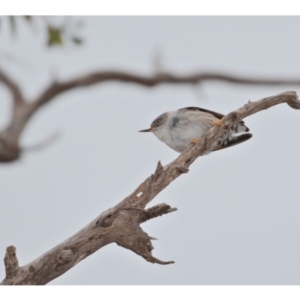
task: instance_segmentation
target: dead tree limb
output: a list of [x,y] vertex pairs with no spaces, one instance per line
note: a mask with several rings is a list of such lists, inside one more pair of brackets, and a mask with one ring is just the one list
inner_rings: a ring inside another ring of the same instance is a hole
[[203,83],[206,81],[220,81],[237,84],[258,85],[284,85],[289,84],[296,85],[300,85],[300,80],[289,80],[285,79],[273,80],[252,78],[240,76],[235,76],[227,74],[213,73],[206,72],[202,73],[197,73],[189,75],[178,75],[167,73],[160,73],[149,76],[138,74],[116,71],[107,70],[90,74],[67,81],[59,83],[55,82],[46,89],[35,101],[37,107],[41,106],[50,101],[50,100],[58,95],[75,88],[90,86],[90,85],[104,83],[110,81],[114,81],[127,83],[131,83],[147,87],[152,87],[163,84],[187,84],[187,85]]
[[151,241],[154,239],[142,230],[140,224],[151,219],[176,210],[165,204],[161,204],[145,210],[147,204],[174,180],[182,174],[187,173],[189,166],[200,156],[209,151],[216,141],[232,127],[246,117],[284,102],[294,109],[300,109],[300,102],[295,92],[286,92],[281,94],[265,98],[256,102],[249,102],[239,109],[223,117],[223,126],[215,126],[200,139],[197,144],[187,149],[172,162],[164,167],[159,162],[154,173],[137,187],[134,192],[114,207],[100,214],[97,218],[77,233],[62,243],[58,245],[27,265],[19,267],[15,252],[15,247],[11,246],[7,248],[5,259],[6,277],[1,284],[6,285],[18,285],[29,284],[34,285],[47,283],[65,273],[79,262],[96,251],[109,244],[114,242],[121,246],[134,252],[149,262],[161,264],[170,264],[174,261],[162,261],[154,257],[151,252],[153,248]]
[[135,84],[146,87],[152,87],[164,84],[189,85],[194,85],[210,81],[220,81],[237,84],[258,85],[300,85],[300,80],[280,79],[260,79],[235,75],[209,72],[201,72],[184,75],[179,75],[163,72],[156,73],[148,76],[135,73],[109,70],[101,71],[85,75],[69,80],[62,82],[54,82],[48,87],[35,99],[31,99],[25,100],[19,87],[4,71],[0,69],[0,81],[9,89],[13,96],[13,112],[8,126],[0,132],[0,163],[8,163],[18,160],[24,151],[19,142],[22,133],[28,122],[34,114],[38,112],[41,107],[52,101],[59,95],[76,88],[86,87],[111,81]]
[[14,104],[17,105],[22,104],[24,101],[24,99],[21,91],[17,83],[12,80],[4,71],[0,69],[0,82],[7,87],[12,94],[13,96]]

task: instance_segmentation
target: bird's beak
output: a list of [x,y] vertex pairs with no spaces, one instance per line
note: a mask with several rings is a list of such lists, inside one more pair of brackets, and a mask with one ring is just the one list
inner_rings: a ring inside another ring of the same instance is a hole
[[140,132],[150,132],[154,129],[150,128],[148,129],[138,131]]

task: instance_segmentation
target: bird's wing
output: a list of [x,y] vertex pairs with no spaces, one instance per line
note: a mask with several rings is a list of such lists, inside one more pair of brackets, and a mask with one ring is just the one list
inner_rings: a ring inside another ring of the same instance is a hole
[[[185,107],[187,108],[178,109],[181,110],[189,110],[205,112],[210,114],[214,116],[219,119],[221,119],[225,116],[223,114],[216,112],[201,108],[197,107]],[[246,125],[245,127],[244,121],[239,122],[240,125],[246,129],[242,131],[248,132],[249,130],[249,129]]]
[[212,111],[205,109],[197,107],[185,107],[187,108],[183,108],[179,110],[187,110],[200,111],[205,112],[211,114],[217,118],[220,119],[221,119],[225,116],[223,114]]

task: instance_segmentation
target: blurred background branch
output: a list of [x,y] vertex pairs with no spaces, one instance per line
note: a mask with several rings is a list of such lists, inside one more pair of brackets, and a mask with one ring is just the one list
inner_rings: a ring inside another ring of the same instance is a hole
[[19,86],[16,82],[7,75],[3,69],[0,69],[0,82],[7,86],[13,95],[14,107],[13,113],[9,124],[6,129],[0,131],[1,140],[0,155],[0,162],[12,162],[19,159],[24,149],[20,146],[19,141],[22,133],[27,123],[38,110],[41,107],[53,100],[59,95],[66,92],[77,88],[86,87],[113,81],[129,84],[135,84],[150,88],[163,84],[178,85],[188,85],[192,86],[211,81],[218,81],[232,84],[277,86],[280,85],[289,85],[300,86],[300,79],[274,78],[260,78],[252,76],[236,75],[230,73],[204,72],[200,71],[185,75],[174,74],[161,71],[149,76],[132,72],[126,72],[115,70],[109,70],[94,72],[62,82],[55,81],[47,87],[44,90],[36,99],[29,99],[25,102]]
[[[228,72],[204,72],[202,69],[197,72],[183,73],[168,72],[163,65],[161,48],[159,44],[154,50],[152,61],[153,69],[153,75],[147,75],[141,74],[131,71],[126,72],[117,68],[93,72],[68,80],[60,81],[55,81],[43,90],[36,99],[26,99],[22,92],[17,79],[9,76],[3,67],[0,67],[0,82],[12,93],[13,111],[9,123],[6,127],[0,131],[0,163],[5,162],[12,162],[19,159],[24,150],[20,145],[20,138],[25,127],[33,115],[43,106],[53,100],[59,95],[77,88],[101,84],[107,82],[119,82],[127,84],[134,84],[150,88],[160,85],[166,84],[173,85],[183,85],[198,86],[205,82],[222,82],[234,84],[270,86],[287,85],[300,86],[300,79],[289,79],[285,77],[279,78],[261,78]],[[24,25],[41,32],[45,37],[47,47],[61,47],[68,44],[79,45],[83,43],[80,31],[84,24],[83,19],[79,17],[73,18],[68,17],[8,16],[2,16],[0,19],[1,24],[0,33],[6,28],[10,33],[13,38],[17,38],[20,27]]]

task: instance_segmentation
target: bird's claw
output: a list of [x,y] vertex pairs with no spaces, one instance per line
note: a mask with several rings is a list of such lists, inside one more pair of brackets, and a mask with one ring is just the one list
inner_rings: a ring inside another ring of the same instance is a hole
[[190,143],[194,145],[198,142],[198,139],[195,138],[191,140]]
[[224,126],[223,122],[221,121],[223,120],[217,120],[213,122],[213,125],[218,126]]

